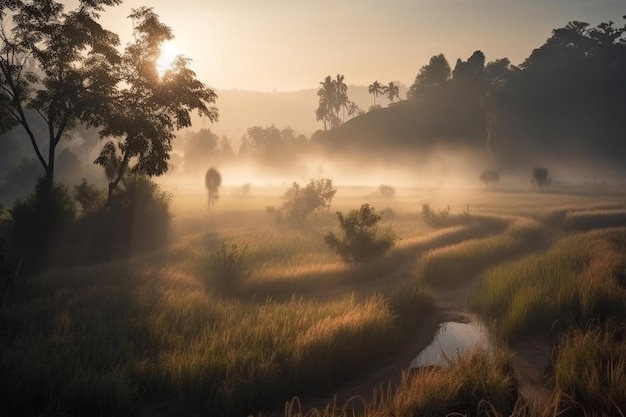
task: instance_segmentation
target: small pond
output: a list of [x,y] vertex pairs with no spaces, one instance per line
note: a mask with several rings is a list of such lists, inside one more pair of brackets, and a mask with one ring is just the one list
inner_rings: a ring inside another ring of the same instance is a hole
[[488,352],[493,352],[493,347],[486,329],[481,325],[475,322],[471,321],[469,323],[451,322],[445,322],[441,324],[432,342],[424,349],[412,361],[410,367],[415,368],[432,366],[439,367],[447,367],[449,361],[462,356],[477,346]]

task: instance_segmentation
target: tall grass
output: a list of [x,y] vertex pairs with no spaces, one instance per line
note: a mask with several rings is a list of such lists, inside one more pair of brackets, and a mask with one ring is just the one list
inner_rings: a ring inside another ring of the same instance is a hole
[[283,302],[270,299],[244,302],[234,298],[216,298],[206,290],[203,276],[193,273],[207,265],[207,252],[194,246],[198,241],[192,240],[169,250],[124,261],[74,269],[56,270],[30,277],[0,318],[0,415],[32,415],[65,412],[77,415],[127,415],[138,411],[144,405],[166,399],[173,404],[174,414],[239,415],[274,406],[284,398],[329,389],[362,372],[400,344],[428,310],[430,303],[428,294],[420,290],[345,295],[327,299],[311,300],[293,297]]
[[480,285],[469,302],[481,315],[493,322],[498,334],[508,340],[522,337],[536,332],[553,333],[571,323],[583,324],[592,320],[605,320],[611,317],[626,317],[626,291],[623,280],[626,258],[623,239],[625,229],[609,229],[604,231],[591,232],[566,238],[559,242],[545,255],[534,254],[518,261],[497,266],[483,274]]
[[421,259],[418,265],[418,278],[434,286],[447,286],[454,285],[473,279],[474,275],[485,269],[524,253],[539,249],[545,246],[546,236],[544,227],[539,223],[530,219],[522,218],[516,218],[505,232],[491,237],[467,240],[460,243],[439,248],[427,252]]
[[583,415],[596,414],[620,416],[626,409],[626,338],[626,328],[623,322],[583,329],[576,329],[563,335],[558,345],[554,374],[557,389],[567,395],[562,396],[561,402],[563,407],[568,406],[572,408],[572,414]]
[[344,404],[332,403],[321,409],[303,410],[298,401],[294,401],[286,408],[285,417],[319,416],[324,417],[344,417],[356,415],[365,417],[392,416],[444,416],[453,415],[482,416],[495,409],[507,416],[514,408],[517,397],[515,383],[512,371],[508,365],[509,357],[507,353],[501,352],[493,356],[479,350],[475,350],[453,361],[447,369],[431,369],[404,372],[399,385],[396,389],[381,387],[375,391],[373,399],[369,401],[357,397]]
[[609,209],[605,210],[577,211],[566,214],[564,221],[564,228],[569,231],[584,231],[588,230],[622,226],[626,225],[626,210],[622,209]]

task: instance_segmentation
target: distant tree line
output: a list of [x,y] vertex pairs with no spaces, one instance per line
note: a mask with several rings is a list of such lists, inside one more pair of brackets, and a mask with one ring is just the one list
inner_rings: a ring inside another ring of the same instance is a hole
[[[482,51],[478,50],[465,60],[458,59],[452,67],[443,54],[434,55],[418,72],[407,93],[407,99],[375,115],[370,113],[348,125],[333,124],[330,131],[314,135],[326,146],[331,148],[348,144],[364,149],[403,147],[425,148],[437,141],[479,150],[488,150],[497,156],[501,163],[520,161],[532,155],[543,155],[544,159],[555,158],[585,157],[619,164],[626,148],[623,138],[626,131],[623,121],[626,107],[626,26],[617,26],[612,22],[602,23],[594,27],[586,23],[574,21],[558,29],[519,66],[512,65],[508,57],[488,61]],[[384,91],[383,86],[377,81],[368,87],[375,100]]]

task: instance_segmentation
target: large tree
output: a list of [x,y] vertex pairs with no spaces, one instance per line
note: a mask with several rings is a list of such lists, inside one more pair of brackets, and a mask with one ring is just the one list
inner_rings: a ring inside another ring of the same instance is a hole
[[[120,59],[117,49],[120,40],[117,35],[102,28],[98,22],[99,14],[106,7],[120,4],[122,0],[80,0],[76,9],[66,12],[62,2],[47,0],[5,0],[0,2],[0,129],[3,133],[18,125],[23,128],[37,158],[43,169],[44,189],[51,190],[55,172],[55,152],[60,141],[77,123],[97,124],[109,101],[109,96],[119,81],[116,75]],[[34,126],[42,123],[46,126],[45,134],[37,134]]]
[[417,75],[413,84],[407,93],[407,98],[414,99],[418,97],[420,93],[444,86],[450,80],[451,74],[450,66],[447,60],[443,54],[439,54],[430,58],[429,64],[422,67]]
[[135,27],[134,41],[126,47],[120,63],[116,68],[119,81],[110,95],[106,109],[101,115],[102,135],[110,138],[95,162],[103,166],[109,173],[109,198],[127,173],[157,176],[166,172],[176,130],[191,126],[191,113],[195,111],[213,121],[217,121],[218,109],[209,105],[217,99],[215,91],[202,83],[188,67],[189,60],[181,55],[161,76],[157,70],[157,63],[163,43],[174,38],[171,29],[162,23],[152,9],[144,7],[133,11],[131,15]]

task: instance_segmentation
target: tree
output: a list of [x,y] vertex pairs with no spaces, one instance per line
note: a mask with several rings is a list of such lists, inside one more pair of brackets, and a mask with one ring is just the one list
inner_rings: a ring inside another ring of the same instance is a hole
[[549,185],[550,180],[548,176],[548,169],[541,167],[535,167],[533,170],[533,177],[531,181],[534,187],[535,187],[540,191],[547,185]]
[[214,168],[210,167],[206,173],[205,178],[205,186],[207,190],[208,194],[208,204],[210,210],[219,197],[219,187],[221,186],[222,180],[221,174]]
[[495,188],[495,184],[500,181],[500,173],[497,171],[490,169],[483,171],[480,175],[480,179],[487,187],[488,188]]
[[383,86],[377,81],[376,81],[374,82],[368,86],[368,92],[374,96],[374,106],[376,106],[376,96],[383,93]]
[[281,198],[284,200],[281,206],[277,209],[269,206],[268,213],[276,215],[277,221],[286,223],[292,226],[303,226],[310,214],[315,213],[324,208],[329,208],[332,200],[337,190],[332,185],[332,180],[326,179],[312,180],[304,187],[300,186],[298,183],[294,182],[290,188],[285,191]]
[[319,98],[319,105],[317,110],[316,108],[316,120],[323,121],[324,126],[324,130],[330,129],[336,125],[338,118],[335,112],[336,107],[335,106],[337,94],[336,84],[329,74],[320,84],[317,94]]
[[348,115],[353,117],[356,116],[364,114],[364,112],[354,101],[350,101],[348,105]]
[[395,98],[399,98],[399,88],[393,81],[388,84],[389,85],[383,86],[383,92],[388,99],[392,102],[393,102]]
[[320,87],[317,93],[319,98],[319,105],[316,111],[316,120],[324,122],[324,130],[331,129],[341,123],[343,118],[339,119],[339,111],[348,108],[349,102],[347,94],[347,86],[344,81],[344,76],[338,73],[334,80],[329,74],[320,84]]
[[344,234],[343,238],[339,239],[334,232],[329,232],[324,238],[327,244],[341,256],[345,262],[363,262],[375,257],[381,256],[394,246],[396,238],[393,232],[389,229],[379,233],[377,225],[383,219],[380,215],[376,213],[375,209],[368,204],[364,204],[357,210],[353,210],[344,216],[342,212],[337,212],[337,216],[342,230]]
[[130,16],[134,21],[135,41],[127,46],[119,64],[115,68],[118,80],[107,101],[108,107],[100,114],[101,135],[113,138],[106,143],[96,162],[114,175],[109,176],[109,198],[127,173],[146,175],[150,177],[164,174],[169,168],[168,162],[176,130],[191,126],[191,112],[196,111],[213,122],[219,118],[217,108],[208,106],[218,98],[214,90],[205,86],[188,67],[189,60],[181,55],[163,75],[159,75],[156,64],[161,52],[162,43],[173,38],[172,30],[162,23],[151,8],[142,7],[134,10]]
[[422,67],[417,75],[413,84],[407,93],[407,98],[414,99],[418,97],[420,93],[436,88],[444,86],[450,80],[451,74],[450,66],[447,60],[443,54],[439,54],[430,58],[429,64]]
[[[77,9],[65,13],[63,3],[55,1],[13,0],[0,3],[0,130],[4,132],[19,124],[24,129],[36,156],[43,169],[45,181],[40,185],[42,192],[51,191],[55,172],[55,151],[62,138],[80,122],[90,125],[100,124],[98,115],[104,112],[119,81],[115,67],[121,62],[116,47],[120,43],[117,35],[102,28],[97,21],[105,6],[119,5],[122,0],[83,0]],[[36,135],[33,125],[42,121],[47,127],[45,135]]]

